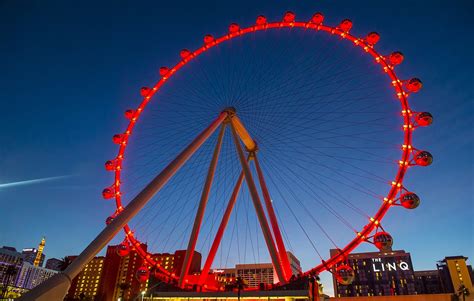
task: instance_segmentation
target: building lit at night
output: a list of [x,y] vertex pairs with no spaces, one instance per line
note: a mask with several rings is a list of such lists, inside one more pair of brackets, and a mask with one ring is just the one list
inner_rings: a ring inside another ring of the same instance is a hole
[[[228,285],[234,282],[237,277],[241,277],[244,281],[247,287],[254,288],[258,287],[261,285],[272,285],[279,282],[278,278],[274,269],[272,263],[257,263],[255,264],[238,264],[233,268],[215,269],[213,272],[217,281],[224,285]],[[291,252],[287,252],[290,265],[292,270],[292,274],[296,276],[301,273],[300,261]]]
[[287,251],[287,254],[292,272],[292,275],[298,275],[303,272],[302,271],[301,265],[299,260],[294,254],[289,251]]
[[[410,254],[402,250],[396,251],[361,253],[355,253],[348,255],[346,263],[354,270],[355,277],[353,282],[348,285],[343,285],[337,282],[336,277],[333,277],[335,297],[377,296],[400,295],[409,295],[416,294],[415,281],[415,277]],[[335,254],[336,250],[331,250],[331,254]]]
[[5,247],[0,248],[0,283],[1,291],[7,291],[11,287],[16,286],[15,283],[17,275],[20,270],[23,263],[23,255],[17,252],[15,248],[9,247]]
[[[132,250],[128,255],[121,258],[119,263],[118,272],[116,283],[116,287],[113,298],[110,300],[117,300],[120,298],[123,300],[131,300],[140,294],[140,292],[147,289],[148,285],[148,280],[144,283],[140,283],[137,278],[137,270],[141,267],[143,263],[143,259],[139,256],[137,252]],[[142,245],[142,249],[143,247],[146,251],[146,245]]]
[[51,258],[46,261],[45,268],[53,270],[60,271],[62,264],[62,260],[55,258]]
[[35,287],[43,282],[57,273],[57,271],[33,265],[28,262],[23,262],[18,274],[16,282],[16,287],[17,287],[29,290]]
[[274,271],[272,263],[258,263],[256,264],[237,264],[236,269],[237,277],[241,277],[244,281],[248,287],[257,287],[261,284],[271,285],[277,282],[277,278]]
[[[174,254],[168,253],[157,253],[152,255],[155,261],[159,262],[162,267],[169,272],[178,276],[180,275],[185,256],[187,250],[176,250]],[[191,260],[190,268],[189,266],[188,274],[195,274],[200,273],[201,269],[201,265],[202,255],[195,250]]]
[[[34,248],[26,248],[22,250],[22,254],[24,258],[25,261],[28,262],[33,265],[38,256],[38,249]],[[38,266],[42,266],[45,258],[45,254],[41,253],[39,256]]]
[[414,271],[416,290],[417,294],[438,294],[443,293],[441,281],[439,275],[438,270],[427,270],[423,271]]
[[90,261],[72,282],[66,297],[66,300],[71,300],[88,298],[93,300],[97,294],[101,283],[101,277],[105,258],[101,256],[102,257],[96,257]]
[[[119,256],[118,252],[120,245],[112,245],[107,247],[106,256],[105,256],[103,269],[101,277],[102,281],[97,294],[97,299],[105,301],[115,301],[119,299],[124,300],[132,300],[139,295],[141,291],[146,290],[148,286],[148,281],[142,283],[138,281],[136,273],[143,263],[143,259],[139,256],[135,250],[131,249],[127,255],[123,256]],[[142,244],[142,249],[146,250],[148,245]]]
[[467,289],[470,293],[470,300],[474,300],[473,279],[471,278],[472,272],[472,267],[466,264],[468,258],[463,256],[449,256],[451,257],[446,257],[437,264],[438,269],[442,287],[443,291],[447,293],[457,293],[463,287]]

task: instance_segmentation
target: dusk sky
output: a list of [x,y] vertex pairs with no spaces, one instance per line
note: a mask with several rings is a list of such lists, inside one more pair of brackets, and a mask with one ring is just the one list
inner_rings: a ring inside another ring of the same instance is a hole
[[378,49],[385,54],[399,49],[405,54],[405,60],[399,68],[401,78],[418,77],[423,81],[423,89],[409,100],[416,109],[432,112],[434,119],[433,125],[416,133],[415,144],[433,153],[434,162],[431,166],[410,171],[409,185],[421,198],[421,206],[387,222],[395,239],[394,249],[402,249],[411,253],[415,269],[434,269],[437,261],[447,256],[464,255],[474,259],[473,145],[474,85],[472,74],[474,46],[472,38],[474,5],[471,1],[306,1],[83,1],[79,2],[49,1],[0,1],[0,100],[2,109],[0,155],[0,245],[12,246],[18,249],[37,246],[43,235],[47,238],[45,252],[47,258],[79,254],[104,226],[104,219],[114,211],[110,201],[102,200],[101,191],[113,181],[112,175],[104,170],[103,163],[116,155],[117,147],[110,138],[126,126],[123,111],[138,104],[140,86],[152,85],[158,79],[158,67],[175,63],[182,48],[195,49],[201,45],[203,36],[208,33],[224,33],[231,21],[250,26],[261,13],[273,20],[280,20],[285,11],[294,11],[298,20],[309,20],[314,12],[324,12],[328,24],[337,25],[342,19],[349,18],[355,23],[351,32],[361,36],[376,30],[381,36]]

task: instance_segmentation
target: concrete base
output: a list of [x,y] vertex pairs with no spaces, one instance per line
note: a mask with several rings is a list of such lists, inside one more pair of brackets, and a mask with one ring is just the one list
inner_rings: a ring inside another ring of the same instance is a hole
[[[420,294],[418,295],[407,295],[385,296],[372,296],[366,297],[368,296],[356,297],[348,297],[330,298],[330,301],[356,301],[354,300],[361,301],[455,301],[453,294]],[[468,301],[467,297],[465,301]]]
[[[146,301],[217,301],[239,301],[238,294],[236,291],[226,291],[224,292],[157,292],[153,293],[153,296],[145,296],[143,300]],[[311,300],[308,295],[308,290],[291,290],[287,291],[241,291],[240,301],[319,301],[325,301],[318,297],[314,300]]]
[[22,301],[62,301],[66,295],[71,284],[71,281],[69,277],[63,273],[59,273],[50,278],[24,295],[17,300]]

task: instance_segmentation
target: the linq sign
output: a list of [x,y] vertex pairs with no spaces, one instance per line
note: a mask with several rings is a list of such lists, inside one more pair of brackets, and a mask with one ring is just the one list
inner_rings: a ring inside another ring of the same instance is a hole
[[381,258],[373,258],[372,261],[372,267],[374,272],[394,271],[401,270],[403,271],[410,270],[409,264],[407,262],[403,261],[395,262],[397,261],[382,261]]

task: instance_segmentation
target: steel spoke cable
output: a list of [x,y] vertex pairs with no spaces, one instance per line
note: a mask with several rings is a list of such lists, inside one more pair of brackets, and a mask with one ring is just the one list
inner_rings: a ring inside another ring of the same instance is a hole
[[[308,183],[303,182],[303,179],[298,177],[298,174],[291,169],[285,166],[286,169],[296,177],[301,183],[305,184],[306,189],[297,182],[298,181],[293,181],[293,183],[297,184],[301,189],[309,195],[308,191],[311,191],[313,193],[312,197],[317,203],[323,207],[330,213],[339,220],[350,229],[355,231],[355,228],[342,216],[333,208],[329,204],[325,203],[322,199],[311,187]],[[272,162],[265,160],[263,161],[266,163],[273,168],[271,169],[275,169],[274,172],[277,172],[277,167],[276,162]],[[310,213],[309,209],[301,202],[301,205],[308,213],[315,222],[319,224],[315,219]],[[285,180],[285,184],[289,184]]]
[[293,210],[286,200],[286,198],[284,197],[279,185],[277,185],[273,179],[272,174],[268,174],[270,175],[268,177],[275,188],[275,190],[283,201],[286,206],[288,210],[291,214],[295,221],[306,237],[310,243],[313,249],[317,254],[320,258],[322,260],[323,258],[305,229],[304,228],[301,223],[300,220],[294,212]]

